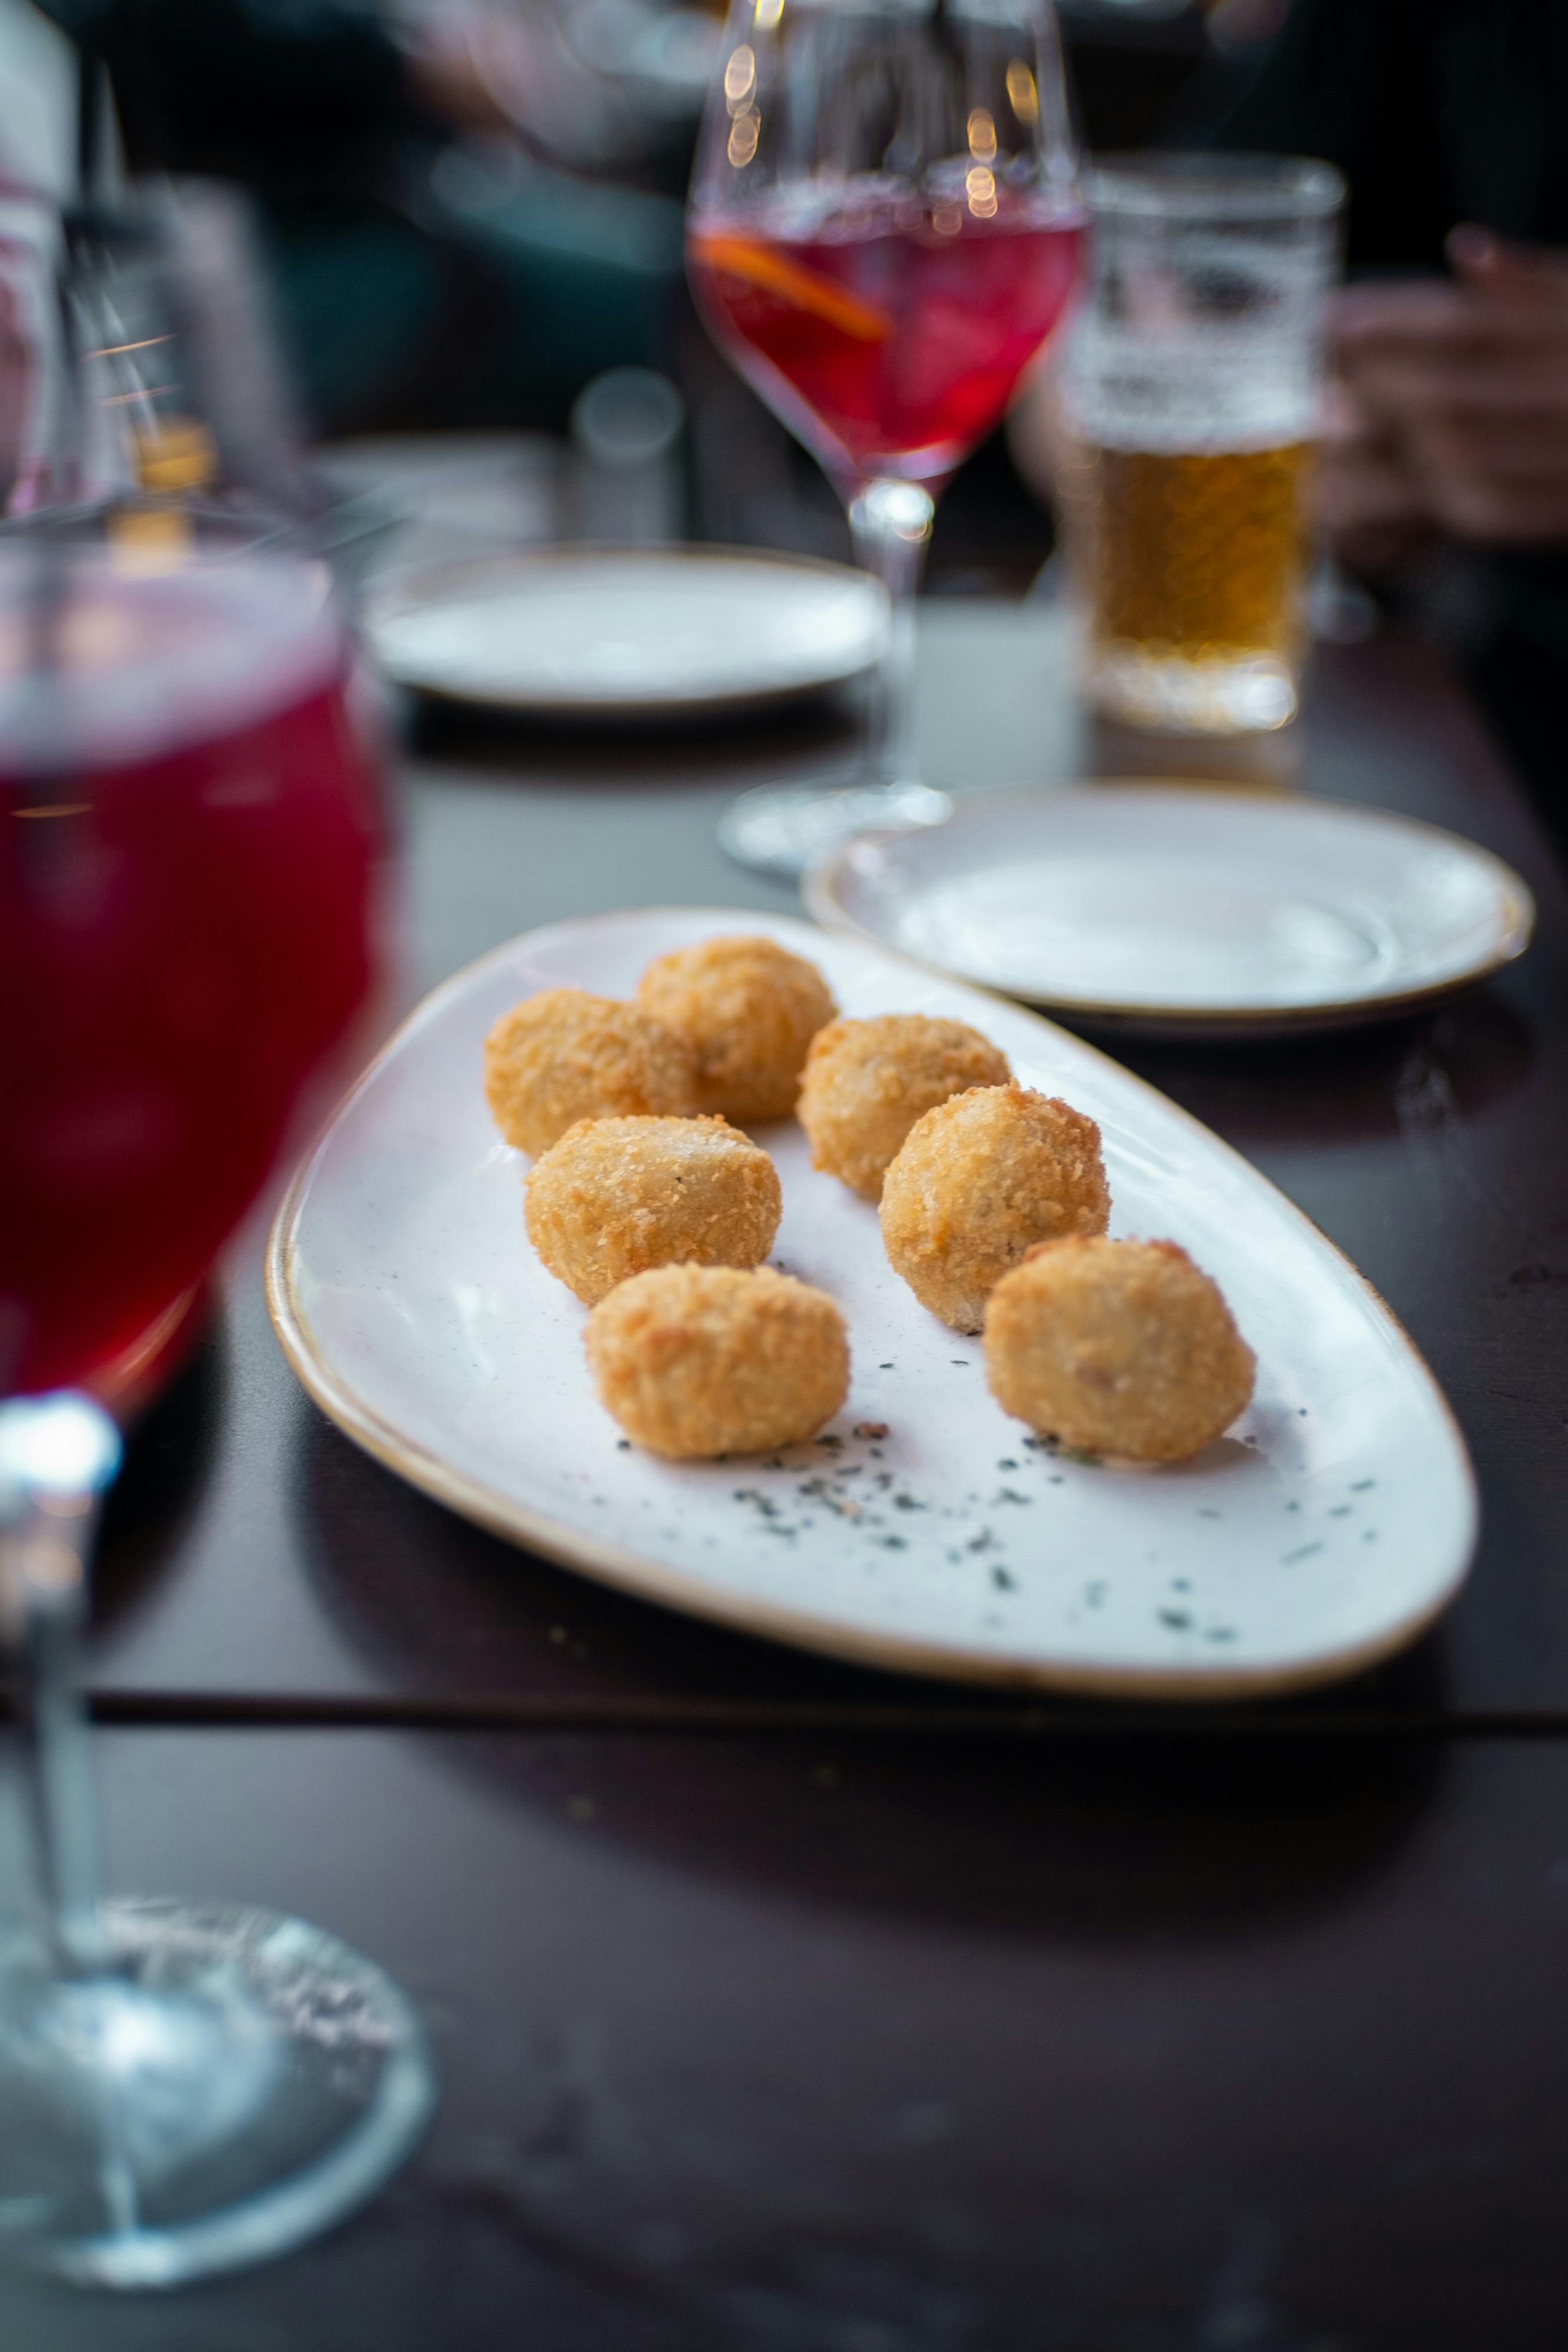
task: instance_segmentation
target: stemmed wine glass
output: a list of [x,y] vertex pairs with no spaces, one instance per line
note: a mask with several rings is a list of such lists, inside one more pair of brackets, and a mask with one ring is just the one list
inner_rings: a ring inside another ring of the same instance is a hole
[[846,504],[859,557],[890,591],[893,621],[861,778],[837,790],[760,787],[731,804],[720,828],[725,848],[746,865],[791,874],[860,825],[928,824],[951,813],[947,797],[916,780],[910,731],[915,593],[939,492],[963,457],[1002,416],[1022,372],[1056,326],[1080,278],[1084,224],[1051,0],[733,0],[694,173],[687,223],[687,270],[701,313],[733,363],[823,466]]
[[[426,2036],[411,2002],[378,1968],[317,1927],[233,1901],[100,1900],[89,1736],[75,1671],[95,1507],[120,1457],[118,1429],[93,1393],[166,1328],[257,1192],[325,1066],[365,1012],[376,978],[383,844],[373,760],[351,706],[351,643],[325,565],[271,520],[134,485],[0,530],[0,1636],[19,1660],[38,1881],[35,1919],[0,1939],[0,2249],[84,2284],[165,2285],[284,2252],[370,2196],[409,2151],[435,2095]],[[146,425],[170,352],[152,341],[155,374],[112,411]],[[138,361],[127,334],[115,364]]]

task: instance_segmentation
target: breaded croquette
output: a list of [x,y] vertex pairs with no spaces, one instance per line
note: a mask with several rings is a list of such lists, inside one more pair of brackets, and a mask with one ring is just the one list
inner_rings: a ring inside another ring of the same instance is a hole
[[783,1118],[793,1112],[803,1062],[813,1035],[833,1018],[837,1007],[818,968],[764,937],[718,937],[662,955],[644,971],[635,996],[640,1008],[687,1041],[695,1061],[698,1107],[741,1123]]
[[546,1267],[591,1307],[620,1282],[650,1268],[681,1263],[749,1268],[762,1262],[772,1245],[782,1213],[779,1181],[768,1154],[721,1118],[639,1117],[594,1118],[577,1122],[536,1162],[525,1183],[525,1218],[528,1235]]
[[1103,1234],[1111,1202],[1094,1121],[1057,1099],[1011,1084],[967,1091],[931,1109],[916,1123],[886,1173],[881,1205],[882,1230],[889,1260],[924,1305],[953,1328],[970,1333],[982,1328],[989,1290],[1036,1243],[1072,1234]]
[[880,1199],[886,1170],[923,1114],[968,1087],[1006,1086],[1012,1075],[1005,1056],[975,1029],[954,1020],[914,1014],[895,1014],[859,1020],[838,1019],[816,1034],[807,1058],[797,1110],[811,1146],[812,1163],[873,1203]]
[[580,1119],[619,1115],[692,1115],[697,1109],[693,1060],[689,1045],[644,1012],[623,1003],[563,985],[525,999],[494,1024],[485,1043],[485,1083],[490,1110],[507,1142],[534,1156],[543,1153]]
[[674,1460],[768,1450],[812,1437],[843,1403],[849,1382],[849,1349],[843,1318],[831,1298],[814,1287],[764,1267],[752,1274],[725,1267],[667,1265],[620,1283],[591,1312],[585,1331],[585,1349],[601,1400],[631,1440],[652,1452]]
[[1075,1236],[1039,1245],[991,1291],[985,1324],[984,1349],[989,1386],[1004,1411],[1075,1449],[1145,1462],[1167,1463],[1190,1457],[1220,1435],[1247,1406],[1254,1391],[1255,1357],[1239,1335],[1219,1288],[1176,1244]]

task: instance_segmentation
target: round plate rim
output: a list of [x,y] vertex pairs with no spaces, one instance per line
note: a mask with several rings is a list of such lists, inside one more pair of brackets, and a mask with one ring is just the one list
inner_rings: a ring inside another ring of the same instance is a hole
[[815,921],[836,936],[855,939],[1011,1003],[1056,1010],[1080,1019],[1126,1027],[1253,1034],[1368,1023],[1416,1011],[1478,984],[1521,957],[1532,940],[1537,917],[1535,896],[1517,871],[1496,853],[1448,829],[1396,811],[1319,794],[1285,796],[1245,786],[1190,784],[1180,779],[1108,778],[1078,780],[962,797],[936,833],[1014,808],[1037,807],[1061,796],[1084,801],[1116,795],[1146,794],[1206,807],[1305,808],[1371,828],[1442,843],[1490,869],[1505,912],[1495,946],[1458,971],[1416,988],[1322,1000],[1302,1006],[1144,1004],[1130,999],[1103,999],[1056,992],[1013,995],[998,982],[985,982],[952,966],[914,957],[855,919],[838,894],[850,855],[862,843],[903,838],[902,831],[865,829],[829,849],[801,877],[802,900]]
[[[997,1657],[863,1631],[708,1586],[623,1547],[604,1543],[459,1471],[386,1423],[335,1372],[318,1344],[297,1291],[298,1227],[314,1171],[344,1112],[368,1089],[407,1037],[492,968],[553,933],[613,925],[631,916],[783,926],[808,944],[812,926],[798,918],[729,908],[658,906],[601,912],[536,927],[481,954],[428,992],[392,1032],[337,1105],[292,1176],[269,1227],[263,1276],[268,1316],[286,1360],[309,1397],[350,1440],[415,1488],[497,1536],[617,1590],[753,1636],[883,1671],[963,1684],[1136,1701],[1205,1703],[1282,1696],[1348,1679],[1410,1646],[1444,1613],[1469,1575],[1479,1528],[1479,1492],[1469,1447],[1453,1411],[1423,1354],[1379,1293],[1331,1237],[1242,1155],[1179,1105],[1093,1045],[1062,1032],[1073,1049],[1111,1064],[1120,1076],[1203,1137],[1206,1146],[1241,1162],[1286,1214],[1304,1224],[1366,1294],[1399,1337],[1448,1431],[1463,1481],[1467,1509],[1466,1537],[1448,1578],[1427,1601],[1369,1639],[1304,1661],[1273,1667],[1145,1669]],[[1056,1026],[1032,1009],[967,981],[957,983],[1057,1034]],[[913,958],[873,941],[878,951],[919,974],[930,970]]]
[[382,671],[392,683],[437,701],[470,708],[549,716],[632,720],[736,709],[763,708],[802,698],[850,682],[874,666],[874,658],[834,666],[802,682],[717,688],[698,694],[621,696],[501,688],[479,690],[435,683],[408,668],[392,668],[374,643],[377,618],[430,603],[414,593],[447,582],[456,588],[461,583],[568,564],[584,568],[598,562],[675,562],[689,567],[737,564],[817,576],[842,584],[852,582],[875,593],[878,583],[859,568],[828,559],[726,545],[607,543],[603,542],[549,542],[479,556],[447,559],[407,573],[366,596],[361,617],[361,632]]

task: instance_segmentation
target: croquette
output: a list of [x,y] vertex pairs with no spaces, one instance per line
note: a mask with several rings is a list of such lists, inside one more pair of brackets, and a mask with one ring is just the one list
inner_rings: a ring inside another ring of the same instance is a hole
[[983,1344],[989,1386],[1004,1411],[1077,1450],[1149,1463],[1174,1463],[1197,1454],[1223,1433],[1251,1401],[1256,1359],[1238,1332],[1220,1289],[1176,1244],[1079,1236],[1042,1244],[998,1283],[988,1301]]
[[997,1281],[1022,1260],[1032,1244],[1069,1234],[1103,1234],[1108,1220],[1110,1199],[1095,1123],[1061,1100],[1013,1085],[970,1089],[934,1108],[917,1121],[886,1173],[880,1215],[887,1258],[925,1307],[954,1328],[975,1333],[984,1324],[987,1297]]
[[850,1359],[844,1319],[833,1301],[820,1290],[768,1268],[754,1271],[672,1265],[633,1276],[611,1291],[591,1312],[585,1332],[585,1349],[601,1400],[631,1440],[653,1453],[674,1460],[769,1450],[811,1437],[841,1408],[847,1393]]
[[777,1234],[782,1207],[779,1177],[768,1154],[721,1118],[637,1117],[580,1120],[536,1162],[525,1183],[525,1215],[528,1233],[543,1264],[586,1304],[592,1307],[617,1284],[649,1268],[684,1263],[750,1268],[766,1257]]
[[833,1018],[837,1007],[818,968],[764,937],[718,937],[660,956],[644,971],[635,996],[640,1008],[686,1041],[695,1059],[698,1108],[742,1123],[784,1118],[793,1111],[806,1053],[813,1035]]
[[690,1045],[644,1012],[630,1004],[563,985],[530,996],[500,1018],[488,1033],[485,1048],[485,1093],[505,1140],[532,1156],[545,1152],[578,1120],[617,1115],[692,1115],[697,1109],[694,1065]]
[[1012,1075],[1006,1057],[977,1031],[957,1021],[915,1014],[894,1014],[859,1020],[837,1020],[817,1033],[807,1058],[797,1109],[811,1147],[812,1163],[873,1203],[881,1198],[884,1173],[921,1116],[968,1087],[1006,1086]]

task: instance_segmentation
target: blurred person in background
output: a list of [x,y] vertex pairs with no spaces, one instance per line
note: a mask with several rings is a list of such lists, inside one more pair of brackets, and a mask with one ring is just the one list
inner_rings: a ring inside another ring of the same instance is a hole
[[40,0],[40,6],[107,70],[131,170],[202,174],[240,184],[254,194],[282,336],[305,409],[317,434],[462,425],[559,426],[580,387],[605,368],[667,364],[683,285],[681,205],[671,195],[578,177],[537,152],[601,153],[607,139],[592,77],[565,68],[548,9],[490,0],[434,0],[393,13],[365,0]]
[[[1317,481],[1321,525],[1340,559],[1439,633],[1462,655],[1489,713],[1561,826],[1568,830],[1568,761],[1562,747],[1562,696],[1568,671],[1568,0],[1223,0],[1214,17],[1217,61],[1184,101],[1170,143],[1324,157],[1349,181],[1347,285],[1336,299],[1330,334],[1334,374]],[[1039,488],[1050,483],[1048,395],[1040,395],[1014,434],[1020,462]]]

